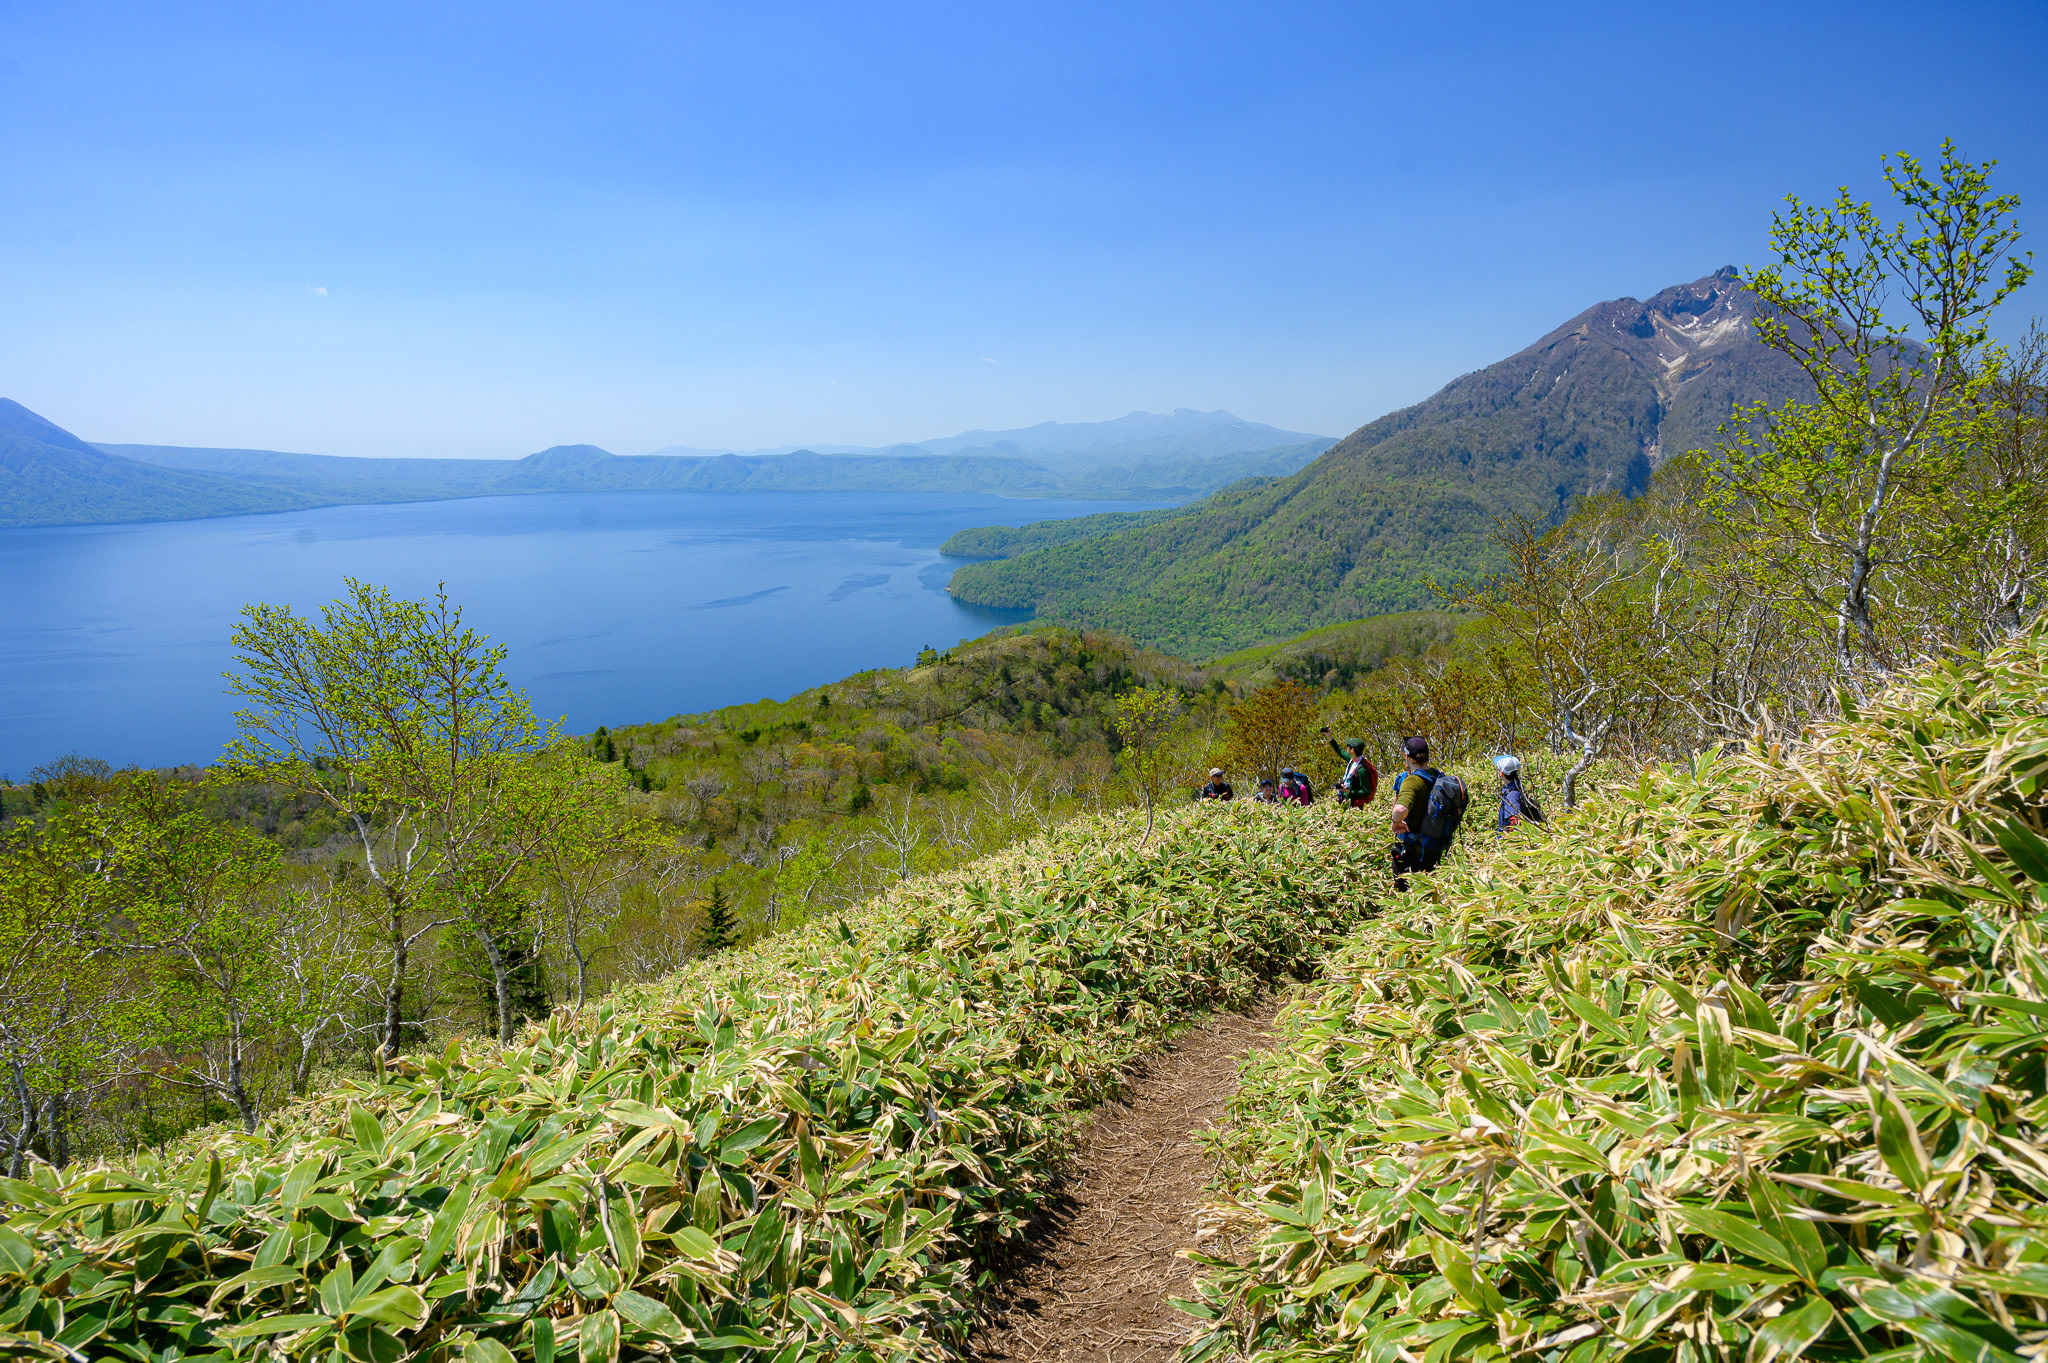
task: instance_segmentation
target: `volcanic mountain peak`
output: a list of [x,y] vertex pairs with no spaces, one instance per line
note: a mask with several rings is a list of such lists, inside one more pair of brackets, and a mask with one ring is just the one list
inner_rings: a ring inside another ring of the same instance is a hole
[[1737,268],[1731,265],[1694,281],[1664,289],[1646,302],[1629,297],[1593,305],[1513,358],[1540,357],[1569,341],[1605,343],[1637,363],[1667,404],[1687,380],[1696,376],[1707,358],[1705,352],[1750,341],[1758,302],[1742,283]]

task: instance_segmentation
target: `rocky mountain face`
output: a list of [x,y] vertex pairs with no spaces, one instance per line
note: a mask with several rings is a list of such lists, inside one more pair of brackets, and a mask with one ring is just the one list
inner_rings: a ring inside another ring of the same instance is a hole
[[955,597],[978,604],[1035,608],[1044,620],[1104,625],[1146,642],[1202,657],[1339,621],[1434,604],[1430,580],[1446,583],[1490,572],[1496,561],[1489,537],[1495,519],[1510,510],[1559,519],[1583,494],[1640,492],[1670,453],[1708,446],[1741,403],[1775,402],[1810,391],[1803,372],[1753,338],[1754,300],[1731,267],[1643,300],[1622,299],[1593,306],[1509,358],[1454,380],[1427,400],[1363,426],[1292,477],[1224,489],[1187,515],[960,570],[952,582]]
[[1560,383],[1573,361],[1606,348],[1632,365],[1656,393],[1658,408],[1644,429],[1640,463],[1632,458],[1617,485],[1613,469],[1594,490],[1639,491],[1643,467],[1661,464],[1665,450],[1680,452],[1711,446],[1736,405],[1810,393],[1806,378],[1790,360],[1754,340],[1755,298],[1742,284],[1732,265],[1702,279],[1668,288],[1642,304],[1630,298],[1596,305],[1502,364],[1529,363],[1538,375],[1555,372]]

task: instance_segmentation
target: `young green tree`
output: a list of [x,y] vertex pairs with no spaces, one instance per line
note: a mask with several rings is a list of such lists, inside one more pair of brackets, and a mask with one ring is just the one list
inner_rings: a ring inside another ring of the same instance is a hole
[[213,821],[198,811],[180,784],[135,771],[116,778],[108,795],[63,815],[81,844],[90,848],[106,888],[107,934],[116,947],[143,962],[145,984],[124,999],[123,1012],[136,1042],[157,1057],[158,1078],[202,1090],[232,1106],[246,1131],[255,1132],[265,1104],[254,1066],[289,1030],[292,995],[277,947],[295,905],[277,886],[281,856],[276,846],[240,827]]
[[114,769],[106,761],[73,752],[31,769],[28,780],[43,792],[37,802],[51,801],[66,802],[89,798],[106,790],[114,776]]
[[634,808],[615,769],[587,765],[566,745],[559,745],[541,760],[564,768],[555,775],[562,784],[556,799],[560,822],[554,835],[537,843],[532,863],[538,894],[547,903],[549,926],[571,958],[575,974],[575,1002],[581,1007],[589,997],[591,968],[598,957],[610,949],[609,935],[622,910],[621,885],[642,872],[665,845],[653,822]]
[[237,713],[238,737],[229,745],[229,767],[237,776],[270,781],[327,803],[346,821],[385,906],[384,1055],[395,1056],[402,1046],[409,957],[428,934],[455,921],[468,925],[494,976],[498,1039],[509,1040],[513,1013],[511,968],[498,930],[503,891],[550,838],[559,837],[578,788],[549,765],[530,760],[555,740],[501,671],[505,652],[465,625],[443,589],[427,602],[398,601],[386,590],[348,578],[347,596],[324,607],[318,624],[281,606],[248,606],[234,637],[239,670],[229,674],[232,692],[250,703]]
[[1976,536],[1964,542],[1964,551],[1940,562],[1928,585],[1935,599],[1945,598],[1957,607],[1957,640],[1970,648],[1991,649],[2025,627],[2040,611],[2048,594],[2048,337],[2038,319],[2014,347],[1989,346],[1984,365],[1981,428],[1969,461],[1958,473],[1957,499],[1974,513]]
[[1928,587],[1950,562],[1995,531],[2004,500],[1979,495],[1968,474],[1984,435],[1985,393],[1997,366],[1985,364],[1989,317],[2031,274],[2030,254],[2015,253],[2017,198],[1990,191],[1991,162],[1971,165],[1946,141],[1933,176],[1908,154],[1885,160],[1885,178],[1905,220],[1888,225],[1873,206],[1841,192],[1830,208],[1793,200],[1772,225],[1778,263],[1749,275],[1748,286],[1767,304],[1756,324],[1760,339],[1796,361],[1814,383],[1816,397],[1750,412],[1712,459],[1718,485],[1713,504],[1730,530],[1730,545],[1747,559],[1752,589],[1831,619],[1835,665],[1843,682],[1857,688],[1949,639],[1956,606]]
[[354,862],[344,860],[317,867],[287,867],[271,889],[282,901],[273,945],[281,1023],[291,1033],[290,1093],[304,1096],[316,1061],[326,1049],[344,1044],[364,1030],[363,1010],[380,999],[377,972],[377,907]]
[[818,893],[860,849],[857,840],[801,826],[779,830],[780,840],[770,854],[764,924],[772,932],[792,909],[799,915],[808,913]]
[[1121,746],[1116,761],[1130,789],[1141,799],[1146,812],[1146,828],[1140,843],[1141,850],[1148,842],[1155,824],[1157,804],[1179,772],[1175,741],[1183,723],[1184,705],[1178,693],[1153,685],[1126,692],[1111,703],[1110,724]]
[[0,1151],[10,1178],[20,1176],[32,1148],[41,1144],[54,1164],[68,1163],[68,1116],[81,1096],[123,1075],[130,1049],[113,1016],[129,975],[107,932],[111,924],[100,894],[104,882],[92,850],[59,816],[40,824],[18,821],[0,840],[0,1065],[5,1065]]

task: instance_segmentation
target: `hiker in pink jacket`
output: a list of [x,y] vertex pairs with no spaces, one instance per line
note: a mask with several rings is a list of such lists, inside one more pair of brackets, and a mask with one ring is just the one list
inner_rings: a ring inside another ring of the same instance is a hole
[[1278,797],[1280,802],[1306,806],[1313,802],[1313,789],[1308,777],[1295,769],[1282,769]]

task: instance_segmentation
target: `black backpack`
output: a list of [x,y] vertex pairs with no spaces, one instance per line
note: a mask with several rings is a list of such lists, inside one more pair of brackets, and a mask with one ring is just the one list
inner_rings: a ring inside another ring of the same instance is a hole
[[1454,775],[1431,769],[1425,773],[1433,779],[1425,813],[1415,829],[1424,839],[1425,870],[1438,864],[1457,833],[1469,802],[1469,793],[1461,780]]

